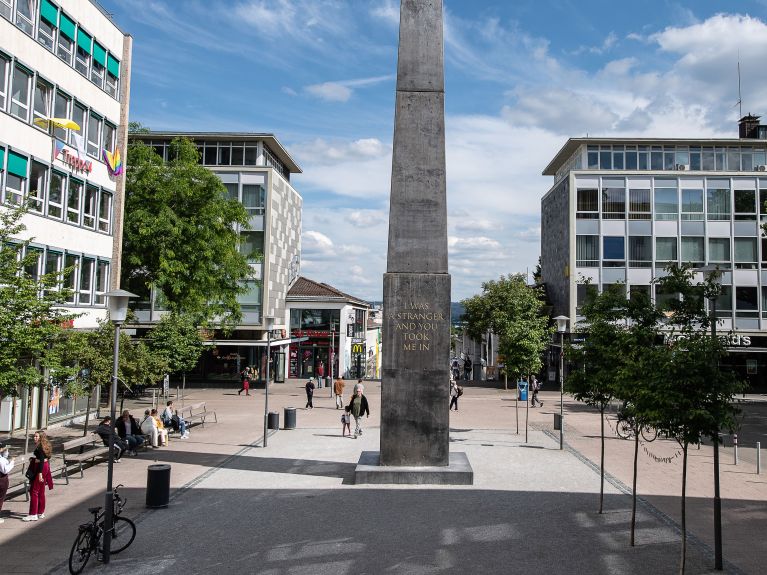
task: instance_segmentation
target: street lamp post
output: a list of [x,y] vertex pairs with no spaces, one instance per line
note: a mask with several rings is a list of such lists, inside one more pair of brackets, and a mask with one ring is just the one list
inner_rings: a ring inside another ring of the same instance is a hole
[[[722,545],[721,499],[720,495],[719,466],[719,431],[717,427],[716,435],[713,439],[714,494],[714,534],[715,570],[723,570]],[[718,294],[713,294],[709,299],[711,318],[711,332],[712,342],[716,342],[716,312],[717,298]],[[695,269],[707,276],[711,274],[717,274],[715,280],[720,272],[719,266],[710,265]]]
[[274,322],[274,317],[265,316],[264,319],[267,332],[267,344],[266,367],[265,390],[264,424],[263,448],[267,447],[268,415],[269,381],[270,383],[270,362],[271,338]]
[[563,371],[564,363],[563,359],[564,355],[564,335],[569,321],[569,317],[562,315],[554,318],[557,323],[557,330],[560,335],[559,371],[560,395],[560,450],[563,450],[564,442],[564,428],[563,405]]
[[110,412],[112,431],[109,435],[108,444],[108,451],[107,486],[105,496],[103,550],[103,563],[108,564],[110,560],[110,554],[113,523],[113,501],[114,497],[113,486],[114,440],[114,432],[116,413],[116,400],[118,376],[119,354],[120,327],[127,317],[128,303],[129,298],[138,297],[134,293],[119,289],[105,294],[107,298],[110,318],[115,327],[113,359],[113,371],[110,406]]

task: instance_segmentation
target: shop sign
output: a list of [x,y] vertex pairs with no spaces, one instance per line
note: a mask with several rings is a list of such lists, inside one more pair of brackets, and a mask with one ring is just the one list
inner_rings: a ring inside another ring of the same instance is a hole
[[93,163],[89,160],[80,159],[78,152],[69,149],[63,142],[56,140],[55,143],[55,150],[54,159],[58,159],[71,168],[75,172],[83,172],[90,174],[93,169]]
[[363,343],[354,343],[353,342],[351,352],[352,350],[352,354],[364,354],[365,352],[365,344]]

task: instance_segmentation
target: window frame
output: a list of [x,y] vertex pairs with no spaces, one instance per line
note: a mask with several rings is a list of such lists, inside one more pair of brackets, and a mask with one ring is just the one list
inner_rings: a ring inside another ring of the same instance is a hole
[[[29,7],[30,11],[29,15],[24,14],[20,11],[20,7],[24,5],[22,0],[16,0],[14,22],[17,28],[18,28],[28,35],[32,37],[34,32],[35,24],[34,19],[37,8],[38,0],[28,0],[27,6]],[[19,21],[23,19],[23,23]]]
[[[69,176],[68,181],[66,207],[66,222],[75,225],[80,225],[85,182]],[[73,186],[79,186],[77,196],[77,204],[74,208],[71,203],[72,198]],[[76,219],[72,218],[73,213],[76,217]]]
[[[66,204],[68,197],[68,179],[66,174],[54,169],[50,171],[47,199],[47,206],[46,215],[47,217],[61,221],[65,212]],[[53,183],[55,177],[60,183],[58,204],[53,201]],[[52,208],[59,211],[58,215],[52,215]]]
[[[94,158],[99,159],[99,156],[104,118],[94,111],[91,108],[88,112],[88,124],[86,132],[86,154]],[[91,140],[92,133],[96,137],[95,142]]]
[[0,111],[5,111],[9,98],[9,79],[11,75],[10,72],[13,67],[11,59],[6,57],[3,53],[0,52],[0,78]]
[[[67,93],[57,88],[53,99],[54,103],[53,112],[54,117],[58,117],[62,118],[71,119],[73,107],[73,98]],[[54,137],[68,144],[68,129],[54,126],[53,133]],[[59,114],[58,109],[58,105],[60,100],[66,101],[66,105],[63,114]]]
[[[108,234],[111,234],[112,215],[114,193],[102,188],[99,195],[98,218],[98,231]],[[107,202],[106,217],[104,217],[105,201]]]
[[[34,88],[32,102],[32,122],[35,127],[43,131],[48,132],[47,127],[42,127],[49,125],[45,123],[41,126],[34,123],[35,119],[40,118],[48,119],[48,118],[52,117],[51,110],[51,106],[53,99],[54,85],[37,75],[34,84]],[[47,97],[44,102],[45,108],[44,113],[37,110],[38,99],[38,93],[42,92],[40,89],[41,87],[47,91]]]
[[[27,203],[31,212],[43,215],[45,210],[49,167],[45,164],[31,159],[29,172],[28,185]],[[35,182],[37,183],[37,193],[34,197],[32,194],[32,189]],[[34,177],[36,172],[36,168],[41,170],[38,177]],[[32,207],[36,204],[37,208]]]
[[[31,85],[34,74],[17,62],[13,67],[13,74],[11,82],[11,96],[10,113],[15,117],[25,122],[29,122],[31,104],[30,100],[33,92]],[[26,103],[23,103],[15,98],[14,93],[17,72],[27,76],[26,87]],[[14,112],[14,105],[19,108],[24,109],[26,113],[23,117]]]

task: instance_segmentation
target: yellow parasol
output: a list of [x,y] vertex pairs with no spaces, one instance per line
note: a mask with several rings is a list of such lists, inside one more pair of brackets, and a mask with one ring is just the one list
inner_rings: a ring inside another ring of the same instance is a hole
[[53,118],[42,117],[34,119],[34,123],[44,129],[48,129],[49,125],[51,124],[56,127],[62,128],[66,128],[77,131],[80,131],[80,126],[75,122],[71,120],[64,118]]

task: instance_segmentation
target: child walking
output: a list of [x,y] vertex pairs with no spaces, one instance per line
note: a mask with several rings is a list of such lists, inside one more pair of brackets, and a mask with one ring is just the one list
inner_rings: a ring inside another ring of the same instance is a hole
[[350,423],[351,417],[349,411],[349,407],[346,407],[344,412],[341,417],[342,427],[342,436],[346,437],[346,433],[348,430],[348,435],[351,436]]

